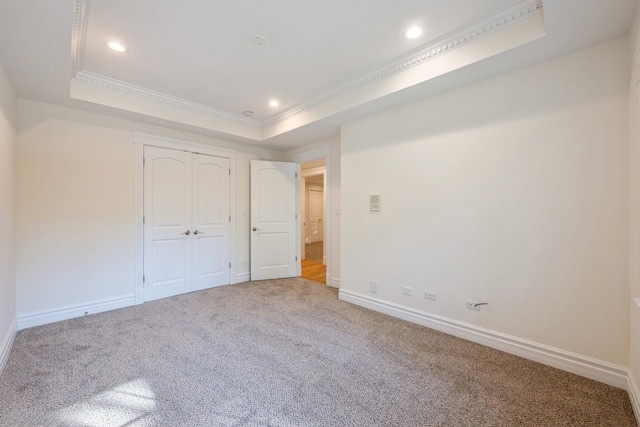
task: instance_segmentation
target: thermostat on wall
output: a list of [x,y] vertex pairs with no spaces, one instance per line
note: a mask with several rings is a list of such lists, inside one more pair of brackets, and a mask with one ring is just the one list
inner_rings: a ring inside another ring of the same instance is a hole
[[381,210],[380,201],[380,195],[378,194],[370,194],[369,199],[369,205],[370,203],[369,210],[372,211],[379,211]]

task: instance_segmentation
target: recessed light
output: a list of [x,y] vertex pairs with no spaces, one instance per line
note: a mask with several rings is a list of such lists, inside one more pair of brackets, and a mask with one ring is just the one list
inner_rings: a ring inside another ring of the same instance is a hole
[[414,26],[410,28],[405,32],[405,37],[409,39],[414,39],[418,37],[422,34],[422,30],[420,27]]
[[121,53],[125,53],[129,50],[123,45],[117,42],[113,41],[106,41],[105,43],[107,47],[108,47],[114,51]]
[[269,102],[269,105],[272,107],[277,107],[279,106],[279,102],[275,100],[273,100]]

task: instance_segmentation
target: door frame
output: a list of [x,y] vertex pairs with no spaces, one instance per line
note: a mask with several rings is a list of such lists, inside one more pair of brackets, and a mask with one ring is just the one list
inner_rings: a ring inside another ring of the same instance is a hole
[[134,175],[134,238],[135,242],[134,257],[134,297],[136,305],[144,303],[144,289],[143,274],[144,260],[143,255],[144,244],[143,223],[144,201],[144,183],[143,176],[144,146],[151,146],[192,152],[193,153],[210,155],[229,159],[230,174],[229,203],[229,211],[231,219],[229,226],[229,259],[231,266],[229,273],[230,284],[237,284],[236,271],[236,214],[235,210],[236,184],[236,151],[191,142],[134,131],[132,140],[135,145]]
[[335,282],[331,279],[332,263],[332,184],[332,146],[326,146],[325,147],[314,149],[304,152],[292,155],[291,158],[293,162],[301,164],[317,160],[325,160],[324,188],[325,194],[324,231],[325,251],[324,256],[326,256],[326,285],[332,287],[339,288],[339,282]]

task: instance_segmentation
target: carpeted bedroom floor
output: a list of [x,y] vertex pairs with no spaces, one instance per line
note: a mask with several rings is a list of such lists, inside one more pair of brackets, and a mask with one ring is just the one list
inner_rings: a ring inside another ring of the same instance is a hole
[[0,379],[0,426],[537,426],[636,426],[627,392],[600,383],[339,301],[336,290],[301,278],[247,283],[202,291],[117,310],[19,331],[6,367]]

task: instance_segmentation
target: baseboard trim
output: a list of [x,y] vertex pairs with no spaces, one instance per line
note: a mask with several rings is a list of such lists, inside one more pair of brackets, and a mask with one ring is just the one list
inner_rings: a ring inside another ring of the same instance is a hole
[[341,289],[338,299],[398,318],[418,324],[512,354],[569,372],[623,389],[628,389],[628,368],[527,340],[478,327],[477,326],[377,299],[361,294]]
[[86,304],[72,306],[68,306],[52,310],[49,310],[26,314],[18,317],[18,328],[19,330],[83,316],[89,314],[93,314],[134,305],[135,303],[135,295],[132,294],[127,296],[90,302]]
[[629,369],[628,376],[628,380],[627,389],[637,422],[640,427],[640,389],[631,371]]
[[250,281],[250,273],[244,273],[240,274],[237,274],[235,284],[246,282]]
[[15,338],[17,331],[17,319],[15,316],[2,342],[0,349],[0,375],[1,375],[8,361],[12,348]]
[[330,277],[332,278],[327,277],[327,283],[329,283],[329,286],[340,289],[340,279],[338,278]]

